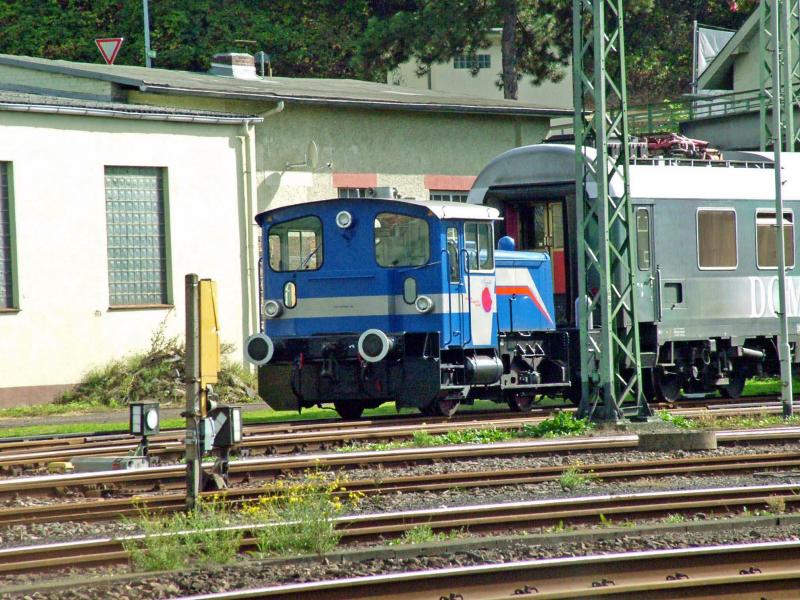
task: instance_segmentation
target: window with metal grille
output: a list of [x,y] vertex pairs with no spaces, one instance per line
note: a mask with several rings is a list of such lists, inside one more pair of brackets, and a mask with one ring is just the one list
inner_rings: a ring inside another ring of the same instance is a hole
[[734,209],[699,208],[697,212],[697,227],[698,265],[700,269],[736,269],[738,262],[736,216]]
[[108,246],[109,293],[111,306],[161,305],[170,303],[167,285],[166,230],[164,182],[164,169],[151,167],[105,167],[105,182]]
[[491,68],[491,56],[488,54],[469,55],[463,54],[454,55],[454,69],[473,69],[477,67],[479,69]]
[[[774,210],[767,210],[757,209],[756,214],[756,227],[757,265],[759,269],[770,268],[777,268],[778,263],[777,252],[777,228]],[[785,265],[790,268],[794,266],[794,251],[795,253],[793,211],[784,211],[783,220]]]
[[374,192],[373,188],[356,188],[338,188],[338,197],[343,198],[363,198],[370,197],[374,196]]
[[430,190],[430,201],[446,201],[467,203],[468,192],[462,191],[434,190]]
[[11,213],[11,203],[8,178],[8,163],[0,161],[0,308],[13,308],[14,303],[12,251]]

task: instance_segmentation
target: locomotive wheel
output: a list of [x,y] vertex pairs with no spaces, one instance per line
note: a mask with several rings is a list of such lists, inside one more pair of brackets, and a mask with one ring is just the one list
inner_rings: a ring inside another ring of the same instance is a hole
[[746,376],[740,372],[729,373],[729,384],[725,386],[718,387],[721,397],[731,399],[736,399],[740,397],[743,391],[746,380]]
[[424,416],[435,416],[452,417],[457,411],[458,407],[460,404],[460,400],[443,398],[441,399],[434,399],[428,406],[419,409]]
[[350,399],[334,400],[334,407],[337,412],[343,419],[350,420],[360,419],[364,410],[364,405],[358,400]]
[[530,412],[536,402],[536,396],[533,394],[528,395],[519,393],[513,393],[513,392],[506,395],[506,401],[511,411],[523,413]]
[[677,374],[667,373],[660,369],[656,369],[653,376],[653,381],[657,400],[661,402],[666,402],[670,403],[676,401],[679,397],[682,384],[682,380],[681,376]]

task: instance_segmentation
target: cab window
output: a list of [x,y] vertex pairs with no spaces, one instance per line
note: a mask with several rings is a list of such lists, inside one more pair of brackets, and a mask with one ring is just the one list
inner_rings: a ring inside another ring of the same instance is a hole
[[375,219],[374,224],[375,243],[374,247],[376,263],[383,267],[421,266],[427,263],[430,257],[430,238],[428,222],[424,219],[401,214],[387,212],[378,214]]
[[454,227],[448,227],[446,232],[449,276],[449,281],[452,283],[456,283],[460,282],[459,265],[458,230]]
[[272,270],[280,272],[303,270],[316,270],[321,267],[323,259],[323,245],[322,224],[319,218],[312,216],[307,216],[274,225],[270,228],[268,240],[269,263]]
[[464,224],[464,232],[465,246],[468,256],[468,268],[471,270],[492,270],[494,266],[493,255],[493,237],[491,223],[469,222]]

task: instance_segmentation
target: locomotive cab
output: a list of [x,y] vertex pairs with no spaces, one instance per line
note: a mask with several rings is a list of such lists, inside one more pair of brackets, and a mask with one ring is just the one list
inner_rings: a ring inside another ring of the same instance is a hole
[[[246,357],[258,367],[260,396],[274,409],[298,409],[332,404],[344,418],[359,417],[362,411],[392,400],[399,407],[415,407],[426,413],[452,414],[460,403],[483,397],[506,401],[519,408],[527,408],[532,388],[551,382],[552,372],[543,379],[536,369],[545,356],[544,347],[526,331],[524,339],[514,332],[513,320],[521,326],[524,300],[517,302],[515,317],[504,316],[513,289],[497,290],[496,273],[513,280],[514,260],[498,250],[497,261],[505,267],[496,272],[493,227],[498,212],[493,208],[452,203],[423,203],[412,200],[340,198],[273,209],[257,216],[263,238],[263,274],[262,331],[248,339]],[[552,370],[564,386],[563,369]],[[504,395],[503,387],[514,388],[511,396]],[[539,296],[540,303],[547,311],[547,301]],[[531,370],[537,375],[520,375]]]

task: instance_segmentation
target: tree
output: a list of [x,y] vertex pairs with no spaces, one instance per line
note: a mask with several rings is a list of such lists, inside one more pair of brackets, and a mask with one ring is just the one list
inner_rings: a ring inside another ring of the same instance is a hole
[[375,2],[373,13],[357,46],[353,64],[358,74],[365,76],[372,72],[387,72],[410,59],[417,60],[419,74],[424,74],[435,62],[444,62],[460,54],[473,58],[474,74],[478,69],[475,58],[479,50],[489,46],[488,34],[501,25],[502,69],[498,82],[506,98],[517,99],[517,82],[525,74],[530,75],[536,83],[546,80],[558,80],[563,77],[563,67],[568,64],[571,51],[571,0],[438,0],[396,1]]

